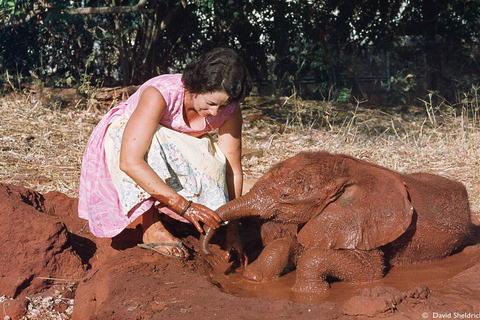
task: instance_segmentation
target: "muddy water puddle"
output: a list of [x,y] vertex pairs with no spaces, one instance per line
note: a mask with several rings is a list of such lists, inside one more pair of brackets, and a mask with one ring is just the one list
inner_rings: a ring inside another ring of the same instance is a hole
[[456,254],[439,261],[431,262],[418,263],[410,265],[393,267],[383,279],[367,283],[360,283],[354,284],[339,282],[335,282],[331,284],[328,297],[318,295],[293,292],[290,288],[294,285],[296,276],[295,271],[290,272],[275,280],[260,283],[247,280],[241,276],[241,270],[227,275],[223,274],[217,274],[213,279],[224,291],[239,297],[251,298],[252,297],[279,300],[288,300],[303,303],[323,303],[327,301],[336,302],[343,302],[354,296],[357,289],[371,288],[379,286],[393,287],[404,292],[416,286],[425,285],[432,290],[437,290],[441,288],[455,276],[465,270],[471,267],[480,261],[480,246],[468,248],[462,252]]

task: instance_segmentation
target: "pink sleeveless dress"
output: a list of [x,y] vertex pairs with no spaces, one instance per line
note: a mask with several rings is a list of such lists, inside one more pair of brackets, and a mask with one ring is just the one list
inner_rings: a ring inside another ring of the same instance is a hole
[[110,125],[121,117],[123,118],[131,116],[138,103],[140,94],[146,86],[153,86],[158,89],[166,101],[167,109],[161,119],[159,125],[193,137],[199,137],[220,127],[225,121],[231,117],[236,106],[230,105],[214,117],[206,117],[204,129],[198,130],[190,128],[185,122],[183,115],[184,87],[181,81],[181,74],[173,74],[171,75],[163,75],[150,79],[145,83],[127,100],[113,107],[102,119],[94,129],[87,143],[82,162],[79,189],[79,198],[78,213],[79,217],[88,220],[90,230],[96,237],[112,237],[120,233],[126,227],[154,204],[153,198],[141,201],[129,214],[125,214],[117,190],[114,185],[109,170],[105,153],[105,145],[106,135]]

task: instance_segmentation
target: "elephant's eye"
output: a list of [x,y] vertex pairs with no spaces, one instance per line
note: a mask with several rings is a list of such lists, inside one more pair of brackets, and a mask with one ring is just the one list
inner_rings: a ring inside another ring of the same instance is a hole
[[288,194],[283,194],[285,193],[281,194],[280,193],[280,198],[285,199],[286,198],[291,196]]

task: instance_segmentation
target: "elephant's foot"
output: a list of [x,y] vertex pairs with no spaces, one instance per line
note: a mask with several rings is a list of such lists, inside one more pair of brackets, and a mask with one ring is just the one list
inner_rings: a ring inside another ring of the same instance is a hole
[[318,295],[327,296],[328,296],[330,287],[329,283],[324,280],[320,279],[297,279],[294,286],[292,288],[293,291],[301,293],[314,293]]
[[278,239],[269,243],[264,249],[258,258],[252,263],[246,267],[243,273],[244,277],[250,280],[259,282],[260,281],[270,280],[279,277],[289,262],[289,258],[291,249],[291,242],[285,239]]

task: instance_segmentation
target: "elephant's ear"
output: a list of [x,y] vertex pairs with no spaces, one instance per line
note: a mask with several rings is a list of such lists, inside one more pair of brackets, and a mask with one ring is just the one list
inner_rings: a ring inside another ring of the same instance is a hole
[[304,226],[298,235],[298,241],[307,247],[319,247],[323,248],[372,250],[393,241],[405,232],[412,222],[413,210],[406,187],[398,174],[383,168],[362,162],[354,162],[354,170],[350,169],[351,183],[345,186],[341,195]]

